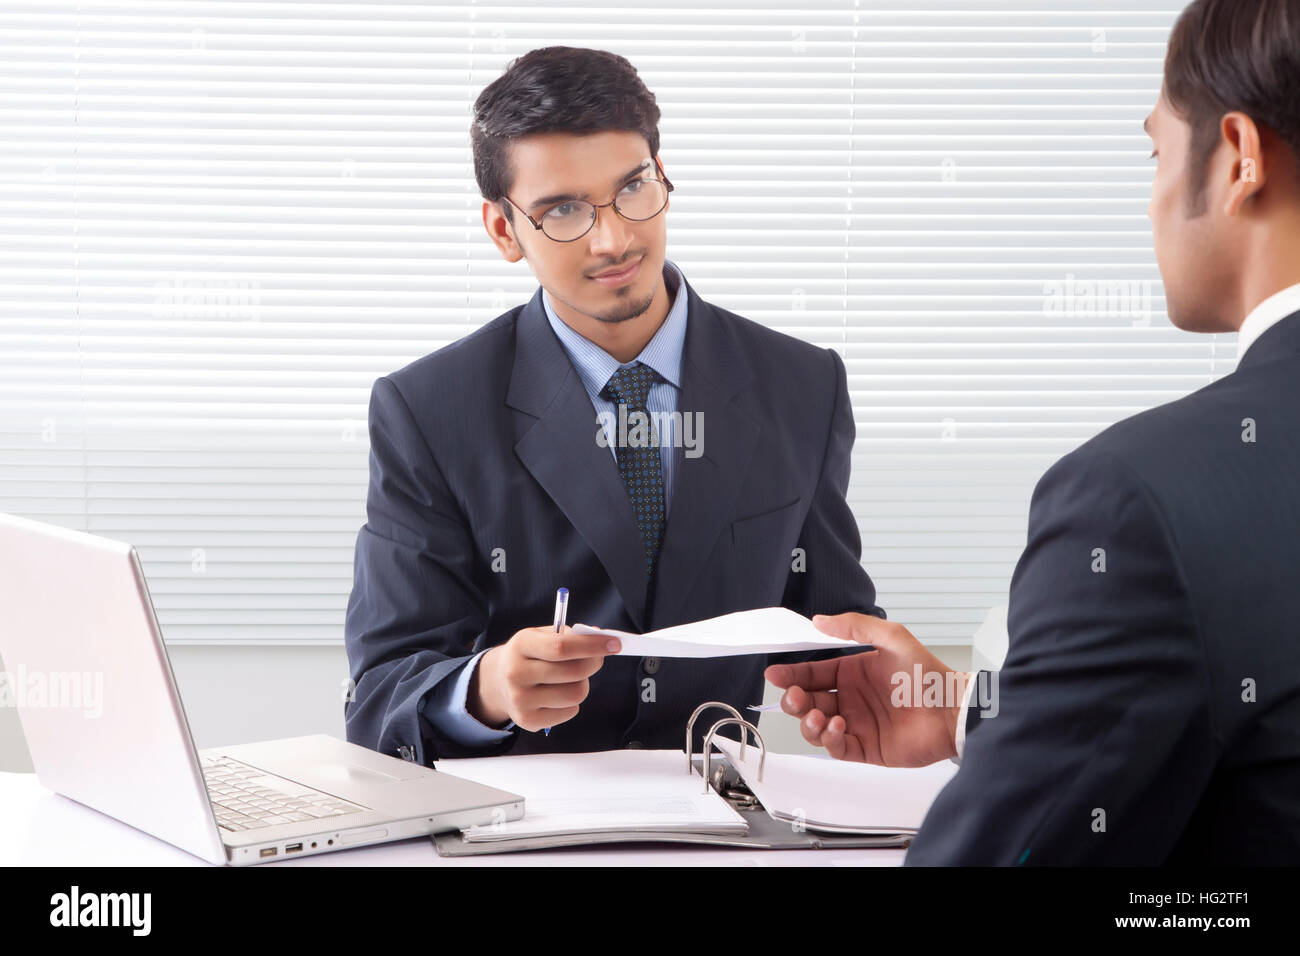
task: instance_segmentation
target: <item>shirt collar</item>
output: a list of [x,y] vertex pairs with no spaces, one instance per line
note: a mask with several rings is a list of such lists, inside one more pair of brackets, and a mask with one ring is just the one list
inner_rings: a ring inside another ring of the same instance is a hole
[[1262,334],[1282,319],[1300,311],[1300,282],[1282,290],[1267,298],[1252,310],[1240,327],[1238,333],[1238,362]]
[[[680,389],[681,367],[687,321],[688,303],[683,274],[674,263],[665,259],[664,276],[668,292],[672,299],[668,313],[660,327],[633,362],[641,362],[653,369],[668,383]],[[616,359],[569,327],[554,311],[549,294],[543,289],[542,299],[547,318],[590,394],[598,394],[621,364]]]

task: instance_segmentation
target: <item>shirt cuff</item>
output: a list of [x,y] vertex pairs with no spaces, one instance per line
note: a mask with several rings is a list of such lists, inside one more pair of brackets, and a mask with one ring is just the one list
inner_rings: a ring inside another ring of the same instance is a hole
[[968,711],[978,676],[978,671],[969,673],[959,713],[955,735],[955,742],[956,756],[952,759],[954,763],[960,765],[964,749]]
[[471,680],[481,657],[486,653],[486,649],[472,657],[461,667],[454,680],[443,680],[427,695],[423,711],[424,715],[439,731],[459,744],[468,747],[489,745],[510,737],[517,727],[512,720],[502,729],[490,727],[479,720],[467,710],[468,693]]

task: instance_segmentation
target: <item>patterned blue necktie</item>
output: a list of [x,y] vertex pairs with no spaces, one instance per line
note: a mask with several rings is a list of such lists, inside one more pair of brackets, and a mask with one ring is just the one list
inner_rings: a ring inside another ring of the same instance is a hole
[[616,428],[615,451],[620,475],[628,493],[643,541],[648,589],[653,578],[665,521],[665,509],[660,447],[657,429],[651,427],[651,419],[646,402],[650,388],[658,378],[656,371],[638,361],[630,366],[618,368],[601,393],[617,405],[626,406],[626,412],[618,413],[618,422],[626,421],[626,444]]

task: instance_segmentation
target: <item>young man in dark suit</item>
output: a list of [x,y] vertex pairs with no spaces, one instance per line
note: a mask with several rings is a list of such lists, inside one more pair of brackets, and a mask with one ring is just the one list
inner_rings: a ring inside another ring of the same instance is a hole
[[[956,756],[961,768],[934,803],[905,860],[910,864],[1300,864],[1300,508],[1300,0],[1195,0],[1170,35],[1162,95],[1146,123],[1157,162],[1149,211],[1172,322],[1195,332],[1239,332],[1237,371],[1187,397],[1120,422],[1056,463],[1039,482],[1030,509],[1028,543],[1011,581],[1008,655],[999,674],[955,675],[900,626],[853,613],[814,621],[826,631],[879,648],[854,658],[769,668],[768,679],[786,689],[782,708],[800,718],[804,737],[839,758],[910,767]],[[916,664],[956,692],[938,708],[894,692]]]
[[717,698],[741,710],[762,700],[764,656],[677,660],[615,656],[604,638],[555,632],[550,623],[557,587],[571,591],[569,621],[639,632],[776,604],[804,613],[853,611],[880,615],[846,496],[854,428],[844,366],[837,354],[780,334],[701,300],[666,254],[666,222],[672,186],[659,155],[658,106],[626,59],[599,51],[549,47],[523,56],[484,91],[475,104],[472,140],[486,231],[507,262],[526,261],[541,285],[534,297],[474,333],[375,382],[370,405],[371,471],[366,523],[358,537],[345,636],[356,694],[345,710],[348,740],[423,763],[441,757],[682,746],[685,721],[700,703]]

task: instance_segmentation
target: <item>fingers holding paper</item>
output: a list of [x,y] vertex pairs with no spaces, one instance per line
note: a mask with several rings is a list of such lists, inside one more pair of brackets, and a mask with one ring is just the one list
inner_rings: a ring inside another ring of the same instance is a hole
[[[955,727],[965,675],[946,666],[901,625],[868,615],[848,613],[813,617],[814,626],[825,633],[862,644],[873,644],[876,650],[829,660],[770,666],[764,676],[776,686],[787,689],[780,702],[784,712],[798,718],[804,739],[838,759],[902,767],[922,766],[955,755]],[[937,684],[939,693],[930,693]]]
[[471,714],[487,723],[499,725],[509,720],[525,730],[534,732],[566,722],[577,715],[590,690],[589,680],[602,666],[605,656],[620,650],[619,640],[602,635],[575,633],[569,626],[557,633],[551,626],[520,630],[504,644],[493,648],[484,655],[471,682],[467,704]]

